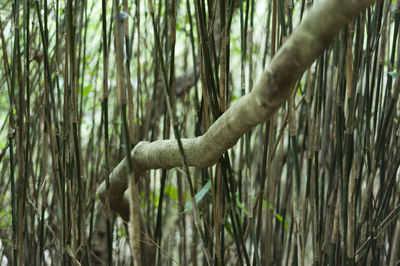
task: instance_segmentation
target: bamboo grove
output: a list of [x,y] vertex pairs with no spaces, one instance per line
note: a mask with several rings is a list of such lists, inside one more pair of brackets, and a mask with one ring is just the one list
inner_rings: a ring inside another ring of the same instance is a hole
[[[225,121],[226,115],[254,94],[268,69],[281,55],[290,55],[291,36],[308,25],[316,31],[325,19],[317,14],[325,4],[335,6],[334,0],[180,0],[65,1],[56,0],[0,1],[0,264],[11,265],[370,265],[400,265],[400,102],[399,47],[400,1],[336,0],[343,4],[341,11],[333,15],[345,24],[332,39],[320,39],[325,46],[320,56],[306,65],[298,58],[276,75],[280,77],[299,77],[284,90],[279,88],[270,95],[281,100],[265,121],[250,129],[236,142],[223,143],[226,131],[205,135],[220,124],[237,123],[231,130],[239,131],[243,119]],[[189,140],[203,137],[212,143],[205,151],[193,146],[194,157],[187,147]],[[232,147],[216,160],[208,160],[209,155],[225,146]],[[141,159],[135,159],[141,148],[148,144],[153,148]],[[164,163],[163,159],[176,153],[178,165]],[[298,41],[298,50],[307,54],[311,48]],[[139,165],[160,157],[153,168]],[[318,17],[313,24],[306,20],[310,16]],[[112,194],[114,186],[121,190],[120,194]],[[177,145],[174,152],[168,150],[169,145]],[[123,181],[113,178],[122,174]]]

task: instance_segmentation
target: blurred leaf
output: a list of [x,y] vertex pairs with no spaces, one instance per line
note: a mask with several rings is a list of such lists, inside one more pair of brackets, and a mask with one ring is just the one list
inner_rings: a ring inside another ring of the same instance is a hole
[[394,79],[396,79],[397,75],[397,72],[393,71],[392,72],[388,72],[389,75]]
[[12,246],[12,241],[8,239],[2,238],[0,238],[1,242],[4,244],[5,243],[10,246]]
[[248,216],[248,212],[244,205],[242,203],[239,199],[240,198],[236,197],[236,202],[239,207],[243,212],[246,216]]
[[90,84],[86,85],[83,89],[83,93],[82,93],[84,97],[88,95],[88,93],[92,91],[92,86],[93,85]]
[[[207,194],[211,187],[211,181],[209,180],[197,194],[196,192],[195,199],[196,203],[198,204],[204,197]],[[185,204],[185,208],[183,212],[184,213],[185,213],[193,208],[191,199]]]
[[178,201],[179,198],[178,193],[178,189],[174,186],[170,184],[171,185],[166,186],[165,189],[165,194],[169,196],[172,199]]
[[277,214],[275,215],[279,222],[280,220],[281,224],[283,221],[283,217],[281,215]]
[[225,222],[224,227],[228,233],[231,237],[234,237],[232,230],[231,225],[229,222]]
[[302,92],[301,88],[298,88],[297,93],[298,95],[302,96],[303,95]]

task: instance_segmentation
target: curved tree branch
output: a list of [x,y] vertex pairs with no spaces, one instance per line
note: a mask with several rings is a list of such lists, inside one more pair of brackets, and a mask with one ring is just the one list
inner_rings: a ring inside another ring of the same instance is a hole
[[[209,129],[206,133],[201,136],[190,139],[182,139],[188,166],[208,167],[217,162],[221,155],[235,144],[241,136],[253,127],[266,120],[284,103],[291,93],[297,80],[301,77],[304,72],[323,52],[331,43],[342,27],[358,14],[375,1],[371,0],[327,0],[316,3],[308,15],[276,54],[251,93],[242,97],[221,116]],[[151,142],[141,141],[131,152],[132,165],[137,176],[144,171],[151,169],[157,169],[161,168],[168,169],[181,165],[181,157],[176,140],[160,140]],[[119,212],[125,220],[129,216],[129,203],[124,193],[128,186],[126,175],[126,158],[114,168],[110,175],[110,207]],[[106,191],[104,181],[98,189],[99,198],[104,202]]]

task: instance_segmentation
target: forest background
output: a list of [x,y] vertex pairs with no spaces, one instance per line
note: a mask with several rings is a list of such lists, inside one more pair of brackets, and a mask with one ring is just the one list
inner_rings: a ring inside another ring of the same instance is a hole
[[0,264],[19,265],[212,265],[338,265],[399,265],[400,235],[400,104],[399,45],[400,1],[338,0],[274,0],[266,1],[244,0],[93,1],[52,0],[32,1],[0,1]]

